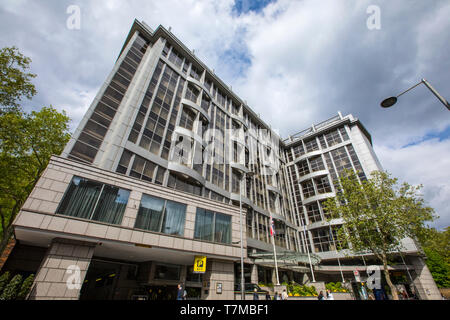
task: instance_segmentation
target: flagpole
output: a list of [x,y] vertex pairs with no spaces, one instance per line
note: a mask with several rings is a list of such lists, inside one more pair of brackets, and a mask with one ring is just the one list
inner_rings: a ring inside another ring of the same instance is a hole
[[271,232],[272,241],[274,253],[275,268],[276,274],[277,286],[279,286],[280,285],[279,280],[278,268],[277,263],[276,251],[274,237],[275,232],[274,227],[273,221],[272,217],[270,217],[271,221],[271,226],[270,224]]

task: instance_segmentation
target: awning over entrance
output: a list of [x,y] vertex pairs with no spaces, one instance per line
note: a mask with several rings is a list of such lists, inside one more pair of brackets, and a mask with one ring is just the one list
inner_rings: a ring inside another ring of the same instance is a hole
[[[311,259],[311,265],[318,265],[322,259],[319,256],[311,253],[308,258],[307,254],[300,253],[298,252],[286,251],[284,252],[277,252],[276,256],[277,260],[277,264],[280,266],[293,267],[297,267],[301,268],[298,263],[309,264]],[[252,253],[248,252],[249,257],[253,258],[256,264],[275,265],[274,257],[274,253],[266,252],[268,253]]]

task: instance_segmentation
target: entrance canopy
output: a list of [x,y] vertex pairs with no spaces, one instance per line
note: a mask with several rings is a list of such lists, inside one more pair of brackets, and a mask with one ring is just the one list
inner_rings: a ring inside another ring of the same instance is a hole
[[[299,266],[299,263],[305,264],[309,264],[311,259],[311,265],[318,265],[322,259],[317,255],[310,253],[310,255],[302,253],[289,251],[283,252],[277,252],[276,257],[278,266],[285,266],[294,267]],[[267,264],[274,265],[275,263],[274,257],[274,253],[269,252],[265,253],[250,253],[249,251],[248,255],[255,260],[255,264]]]

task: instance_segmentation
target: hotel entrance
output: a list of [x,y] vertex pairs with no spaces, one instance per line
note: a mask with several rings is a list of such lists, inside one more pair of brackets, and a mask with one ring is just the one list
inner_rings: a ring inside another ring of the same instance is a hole
[[176,300],[177,294],[177,286],[169,285],[162,285],[154,286],[156,285],[153,285],[146,287],[146,291],[148,298],[148,300]]
[[90,265],[80,292],[80,300],[124,300],[133,299],[131,298],[141,290],[137,280],[138,265],[129,263],[116,262],[92,258]]

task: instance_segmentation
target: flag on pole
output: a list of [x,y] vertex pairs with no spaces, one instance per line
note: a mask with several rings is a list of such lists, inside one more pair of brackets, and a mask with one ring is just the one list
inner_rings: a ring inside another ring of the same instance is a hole
[[270,235],[273,236],[275,235],[275,231],[274,222],[272,216],[270,216]]

